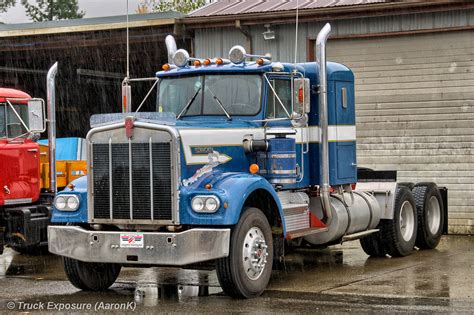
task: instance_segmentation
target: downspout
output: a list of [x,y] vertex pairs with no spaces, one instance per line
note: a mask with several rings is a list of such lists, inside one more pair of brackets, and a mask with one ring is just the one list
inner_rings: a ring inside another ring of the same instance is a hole
[[47,121],[48,125],[48,136],[49,158],[50,192],[57,193],[56,172],[56,115],[55,104],[56,100],[55,87],[55,78],[57,73],[58,67],[57,61],[49,70],[47,76],[47,111],[48,117]]
[[252,54],[252,37],[250,32],[248,28],[246,28],[242,27],[241,22],[240,20],[236,20],[235,23],[236,28],[245,36],[246,40],[246,48],[245,46],[246,51],[248,54]]
[[326,49],[326,43],[332,28],[328,22],[318,34],[316,42],[316,50],[317,61],[319,65],[319,78],[320,82],[319,87],[319,124],[321,132],[320,159],[321,163],[320,176],[321,183],[320,184],[320,189],[322,208],[326,216],[326,225],[330,224],[332,220],[332,215],[330,202],[329,181],[329,159],[328,136],[328,112],[327,89]]

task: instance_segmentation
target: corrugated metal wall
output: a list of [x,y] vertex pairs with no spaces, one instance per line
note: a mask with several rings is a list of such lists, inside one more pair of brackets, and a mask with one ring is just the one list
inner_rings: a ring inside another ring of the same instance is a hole
[[[399,171],[399,181],[434,181],[449,188],[450,223],[449,228],[451,233],[474,234],[474,31],[456,31],[413,35],[409,36],[377,37],[366,39],[344,39],[330,40],[328,47],[328,59],[349,65],[356,77],[356,92],[358,155],[358,165],[379,169],[394,169]],[[474,25],[474,10],[459,11],[337,21],[333,23],[333,36],[338,36],[457,27]],[[295,25],[280,25],[271,27],[276,32],[277,40],[265,42],[261,33],[266,29],[262,26],[251,28],[253,53],[260,54],[270,52],[277,61],[294,62]],[[199,57],[227,56],[228,51],[234,44],[245,44],[245,38],[236,28],[212,30],[196,30],[195,49]],[[300,24],[299,37],[298,61],[305,61],[307,38],[315,39],[323,23]]]
[[450,232],[468,234],[474,233],[474,48],[474,33],[470,31],[463,31],[399,37],[332,41],[327,49],[330,59],[348,65],[354,72],[356,80],[357,138],[358,165],[381,170],[398,170],[399,181],[421,182],[426,181],[434,181],[440,185],[447,186],[449,190],[450,221],[449,225]]

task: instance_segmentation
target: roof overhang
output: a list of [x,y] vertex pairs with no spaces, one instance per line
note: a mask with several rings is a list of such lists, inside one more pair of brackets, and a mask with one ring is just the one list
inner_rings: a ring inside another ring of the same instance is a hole
[[[446,0],[432,0],[428,1],[412,0],[411,1],[393,2],[331,7],[299,10],[299,22],[311,22],[361,18],[422,13],[469,9],[474,8],[474,2]],[[194,29],[204,28],[227,27],[235,26],[237,19],[243,26],[260,25],[265,23],[278,24],[285,24],[294,23],[295,19],[295,10],[286,10],[284,11],[277,11],[252,13],[191,17],[180,18],[178,22],[186,25],[187,28]]]
[[[35,27],[19,29],[4,30],[0,30],[0,38],[8,37],[29,36],[42,35],[67,33],[86,32],[99,31],[103,30],[126,29],[128,24],[125,22],[106,23],[100,24],[91,24],[67,26],[47,27],[41,27],[35,28]],[[174,25],[177,19],[173,18],[167,18],[163,19],[155,19],[136,21],[129,21],[129,28],[136,28],[157,26]]]

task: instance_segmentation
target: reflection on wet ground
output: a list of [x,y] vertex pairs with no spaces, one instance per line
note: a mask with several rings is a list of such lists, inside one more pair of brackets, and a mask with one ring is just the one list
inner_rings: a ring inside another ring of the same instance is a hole
[[124,268],[116,284],[107,292],[95,293],[79,291],[68,282],[62,268],[61,258],[52,255],[34,256],[20,255],[8,249],[0,258],[0,312],[8,301],[71,303],[95,303],[99,301],[107,303],[136,303],[137,310],[152,311],[155,306],[161,311],[182,311],[186,312],[205,311],[271,312],[346,311],[403,310],[407,311],[470,312],[474,310],[474,237],[444,237],[437,250],[415,252],[412,256],[403,258],[370,258],[364,254],[357,241],[323,250],[301,249],[289,253],[285,260],[273,274],[269,287],[262,297],[252,301],[233,300],[223,294],[214,271],[200,270],[187,270],[172,268]]

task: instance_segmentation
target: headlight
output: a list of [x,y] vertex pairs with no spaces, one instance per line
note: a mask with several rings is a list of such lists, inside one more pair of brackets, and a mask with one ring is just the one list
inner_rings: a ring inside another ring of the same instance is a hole
[[74,195],[60,195],[55,198],[54,205],[57,210],[64,211],[76,211],[79,207],[80,204],[78,196]]
[[192,199],[192,206],[193,210],[199,212],[203,210],[204,206],[204,201],[203,199],[199,197],[196,197]]
[[215,196],[196,196],[191,200],[191,205],[192,209],[196,212],[207,213],[213,213],[217,211],[219,209],[220,203],[219,199]]
[[66,203],[66,198],[61,196],[57,196],[59,197],[56,197],[55,202],[54,201],[55,207],[59,210],[63,210],[65,209],[67,204]]

